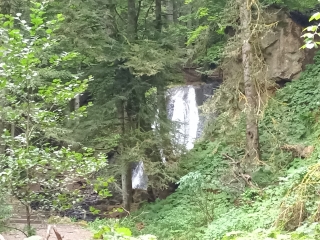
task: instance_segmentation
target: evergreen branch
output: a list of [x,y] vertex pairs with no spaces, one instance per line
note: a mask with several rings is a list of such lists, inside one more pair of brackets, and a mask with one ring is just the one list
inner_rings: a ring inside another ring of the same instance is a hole
[[115,12],[121,20],[125,23],[125,21],[115,7],[114,10]]

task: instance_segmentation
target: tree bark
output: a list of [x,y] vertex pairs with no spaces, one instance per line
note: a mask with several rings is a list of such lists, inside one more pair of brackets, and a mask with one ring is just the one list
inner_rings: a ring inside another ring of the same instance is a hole
[[118,32],[116,25],[115,17],[114,17],[117,13],[115,0],[107,0],[107,7],[105,16],[106,20],[106,34],[112,38],[116,38],[117,30]]
[[80,107],[80,94],[78,94],[75,96],[74,105],[74,110],[78,110]]
[[178,16],[179,18],[178,9],[178,5],[177,0],[173,0],[173,20],[176,24],[178,21]]
[[[132,170],[131,163],[125,162],[123,162],[122,169],[121,180],[122,178],[122,193],[123,207],[124,207],[126,211],[130,211],[131,207],[132,197]],[[122,136],[124,137],[126,132],[125,121],[126,114],[125,105],[125,101],[121,101],[120,108],[121,124]]]
[[170,25],[170,23],[173,23],[174,19],[174,5],[173,1],[175,0],[167,0],[167,19]]
[[252,59],[252,49],[250,41],[251,36],[251,32],[250,28],[251,20],[250,12],[251,10],[247,4],[247,0],[238,0],[240,7],[241,34],[242,38],[242,52],[243,74],[245,90],[245,94],[247,103],[246,122],[246,166],[252,166],[255,160],[259,160],[260,156],[259,145],[258,123],[257,108],[257,94],[254,80],[252,77],[252,71],[251,67]]
[[26,207],[26,211],[27,223],[27,229],[28,237],[32,237],[28,234],[30,234],[31,228],[31,209],[29,205],[24,206]]
[[[123,204],[124,208],[128,211],[130,211],[131,207],[132,197],[132,167],[130,162],[123,162],[122,165],[122,186]],[[138,14],[136,12],[136,4],[135,0],[128,0],[128,20],[127,33],[127,37],[130,42],[135,40],[136,37],[137,25]],[[124,100],[121,104],[121,108],[122,122],[122,132],[123,138],[125,135],[125,110],[125,103]],[[141,1],[139,1],[139,9],[141,6]],[[130,74],[130,71],[128,71],[129,73]],[[130,75],[129,77],[130,80]]]
[[128,24],[127,29],[128,39],[129,41],[133,41],[135,38],[137,26],[137,21],[136,11],[135,0],[128,0]]
[[[2,137],[1,137],[6,127],[6,125],[4,117],[0,113],[0,154],[5,154],[6,146]],[[10,14],[11,9],[10,0],[3,0],[1,1],[0,2],[0,13],[3,14]],[[3,88],[0,93],[0,106],[3,107],[5,106],[5,94],[6,92]]]
[[131,163],[124,163],[123,167],[122,178],[122,183],[123,201],[123,207],[128,211],[132,210],[131,209],[132,197],[132,170]]
[[2,0],[0,3],[1,12],[0,13],[5,14],[10,14],[11,10],[10,0]]
[[162,8],[161,4],[161,0],[155,0],[155,4],[156,4],[155,8],[156,22],[156,26],[155,26],[158,31],[161,32],[162,25],[161,12],[161,8]]
[[5,150],[6,146],[4,141],[1,136],[2,136],[3,133],[5,128],[5,123],[3,119],[2,119],[0,115],[0,154],[5,154]]
[[4,110],[1,108],[4,108],[6,103],[5,93],[6,93],[5,89],[4,89],[0,90],[0,155],[1,154],[5,154],[6,149],[6,145],[4,140],[1,136],[2,136],[6,127],[6,123],[3,114],[4,116]]

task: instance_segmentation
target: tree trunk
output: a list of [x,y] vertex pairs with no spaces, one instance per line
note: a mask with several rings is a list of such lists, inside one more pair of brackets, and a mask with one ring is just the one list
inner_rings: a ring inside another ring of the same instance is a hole
[[31,209],[29,205],[24,206],[26,207],[26,214],[27,220],[26,218],[27,222],[27,233],[28,237],[32,237],[30,236],[31,230]]
[[[5,154],[6,146],[4,139],[3,140],[1,136],[3,135],[3,134],[6,127],[6,123],[3,114],[4,116],[4,113],[2,109],[0,111],[0,154]],[[3,108],[5,106],[6,102],[5,93],[6,93],[5,89],[1,89],[3,90],[0,90],[0,108]]]
[[127,32],[129,41],[133,41],[134,40],[136,36],[137,22],[136,15],[136,11],[135,0],[128,0],[128,21]]
[[[128,211],[130,211],[131,207],[132,199],[132,167],[130,162],[123,162],[122,173],[122,186],[123,204],[124,208]],[[128,20],[127,33],[127,37],[129,41],[134,41],[136,37],[137,25],[138,14],[136,12],[136,5],[135,0],[128,0]],[[124,122],[125,116],[125,103],[123,100],[122,105],[122,113],[121,111],[122,117],[122,134],[124,138],[125,132],[125,120]],[[139,1],[139,9],[141,6],[141,1]],[[131,79],[131,76],[129,76],[129,79]],[[128,111],[126,115],[129,115]],[[130,75],[130,70],[129,73]]]
[[173,20],[176,24],[178,21],[178,16],[179,18],[178,9],[178,5],[177,0],[173,0]]
[[[123,162],[122,173],[122,190],[123,206],[127,212],[131,210],[132,194],[132,172],[131,163],[125,162]],[[121,123],[122,129],[122,136],[124,137],[126,131],[125,122],[125,117],[126,113],[125,106],[125,101],[121,101],[121,113],[122,125]]]
[[78,110],[80,107],[80,94],[78,94],[75,96],[74,105],[74,110]]
[[167,0],[167,19],[170,25],[170,23],[173,23],[174,19],[174,5],[173,1],[175,0]]
[[155,8],[156,22],[156,28],[160,33],[162,26],[161,11],[161,0],[155,0],[155,4],[156,4]]
[[[122,172],[122,193],[123,207],[128,211],[130,211],[131,207],[132,197],[132,170],[131,163],[125,162],[123,163]],[[121,126],[122,134],[123,138],[126,132],[125,121],[126,114],[125,101],[121,101],[120,107]]]
[[240,7],[241,34],[242,36],[242,53],[243,73],[245,90],[245,94],[247,103],[246,122],[246,166],[252,166],[255,160],[259,160],[260,153],[259,148],[258,122],[257,111],[257,101],[256,103],[257,96],[255,84],[254,80],[252,77],[251,60],[252,62],[252,50],[250,40],[251,34],[250,25],[251,21],[250,10],[247,4],[247,0],[238,0]]
[[5,14],[10,14],[11,10],[10,0],[2,0],[0,3],[1,12],[0,13]]
[[[11,128],[10,132],[11,134],[11,138],[14,139],[15,135],[15,133],[16,127],[14,123],[11,123],[10,128]],[[10,151],[11,156],[14,156],[14,152],[12,151]],[[14,142],[12,146],[11,146],[13,150],[14,148]]]
[[[5,120],[1,113],[0,114],[0,154],[5,154],[6,146],[4,141],[1,137],[5,129],[6,125]],[[10,14],[11,9],[10,0],[3,0],[1,1],[0,2],[0,13],[3,14]],[[5,95],[6,91],[4,89],[0,91],[0,106],[3,107],[5,106]]]
[[5,128],[5,123],[3,119],[2,119],[0,115],[0,154],[5,154],[5,150],[6,146],[4,141],[1,136],[2,136],[3,133]]
[[132,199],[132,170],[131,163],[124,163],[123,167],[122,178],[122,183],[123,201],[123,207],[128,211],[130,211],[131,207]]
[[115,28],[116,22],[115,24],[115,19],[114,15],[116,14],[116,5],[115,0],[107,0],[107,7],[105,16],[106,20],[106,34],[112,38],[116,38],[117,28],[116,26]]

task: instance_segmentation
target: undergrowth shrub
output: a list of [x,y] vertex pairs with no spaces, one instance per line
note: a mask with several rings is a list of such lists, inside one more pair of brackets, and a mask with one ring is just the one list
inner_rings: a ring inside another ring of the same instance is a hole
[[185,239],[187,235],[189,239],[200,239],[205,229],[205,221],[203,213],[199,211],[199,207],[194,205],[194,202],[190,201],[191,196],[180,191],[170,196],[166,199],[146,206],[133,215],[134,222],[143,224],[144,228],[139,230],[132,224],[128,223],[134,231],[133,231],[135,235],[142,234],[149,232],[156,235],[160,239],[172,240]]
[[227,213],[221,215],[212,222],[208,227],[205,233],[204,238],[209,240],[216,239],[221,239],[227,232],[239,230],[246,231],[251,231],[257,228],[269,228],[275,220],[278,213],[278,209],[274,206],[279,206],[280,202],[283,192],[279,190],[276,192],[272,189],[267,189],[262,195],[260,199],[251,200],[249,199],[246,200],[245,196],[243,194],[241,201],[243,201],[242,205],[238,207],[234,206],[230,208]]
[[319,207],[320,199],[319,195],[320,183],[320,146],[317,144],[312,156],[308,159],[304,160],[296,161],[287,172],[288,173],[287,178],[292,177],[292,183],[281,204],[281,212],[276,223],[278,227],[287,230],[294,230],[305,222],[319,222]]
[[[237,232],[237,231],[249,233],[257,229],[268,229],[275,225],[279,219],[279,214],[281,217],[281,204],[283,204],[287,193],[298,185],[305,175],[312,160],[303,162],[307,165],[299,164],[292,164],[291,168],[289,168],[285,177],[279,177],[277,180],[277,184],[268,186],[263,189],[248,189],[240,196],[238,206],[234,206],[228,209],[227,213],[219,216],[209,225],[207,230],[206,230],[204,239],[221,239],[227,232]],[[286,223],[291,221],[290,217],[284,217],[283,219]],[[295,226],[293,230],[299,226]]]
[[107,240],[111,239],[118,240],[157,240],[157,238],[153,235],[148,234],[135,237],[132,236],[132,231],[127,227],[123,226],[119,220],[117,219],[97,219],[93,222],[89,222],[89,229],[94,232],[93,238],[96,239],[103,239]]
[[12,208],[8,203],[8,196],[2,192],[0,192],[0,232],[4,231],[5,230],[5,226],[7,221],[10,217],[12,212]]
[[269,100],[268,105],[264,113],[264,117],[260,123],[260,141],[262,156],[263,160],[272,163],[279,168],[284,167],[293,159],[292,154],[291,154],[280,149],[285,144],[290,144],[294,145],[298,144],[303,145],[308,145],[313,143],[316,132],[320,130],[320,128],[315,127],[319,115],[320,99],[320,55],[318,52],[314,59],[315,63],[311,65],[307,66],[306,70],[302,73],[299,79],[287,84],[283,89],[279,89],[275,97]]
[[314,223],[312,224],[306,224],[300,227],[293,232],[290,233],[286,232],[282,232],[274,228],[266,229],[257,229],[250,233],[245,232],[241,231],[233,231],[226,234],[222,239],[223,240],[269,240],[273,239],[284,240],[312,240],[319,239],[320,235],[320,227],[319,223]]

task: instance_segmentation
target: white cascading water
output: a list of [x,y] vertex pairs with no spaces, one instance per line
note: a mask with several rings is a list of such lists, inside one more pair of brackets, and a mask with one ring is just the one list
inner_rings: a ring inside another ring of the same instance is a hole
[[132,177],[132,188],[135,189],[140,189],[147,190],[147,187],[148,177],[145,173],[144,168],[143,161],[140,161],[133,170]]
[[[172,121],[178,123],[178,129],[176,130],[175,137],[178,141],[178,143],[185,146],[187,150],[191,150],[197,137],[197,133],[199,121],[199,116],[198,107],[196,101],[196,95],[195,90],[193,86],[186,86],[182,87],[179,87],[173,90],[169,96],[169,116]],[[170,115],[170,110],[172,112]]]
[[[198,108],[196,100],[196,94],[194,86],[181,86],[168,90],[167,94],[168,100],[168,107],[167,105],[168,116],[171,121],[179,124],[174,134],[173,140],[174,138],[181,145],[185,146],[187,150],[191,150],[194,146],[194,142],[197,137],[199,122],[200,121]],[[142,189],[147,190],[147,184],[148,178],[144,171],[143,161],[140,161],[133,170],[132,181],[132,185],[133,189]],[[157,121],[157,115],[156,120],[152,126],[153,130],[160,126]],[[163,149],[160,148],[160,153],[163,161],[165,164],[165,158],[163,154]]]

